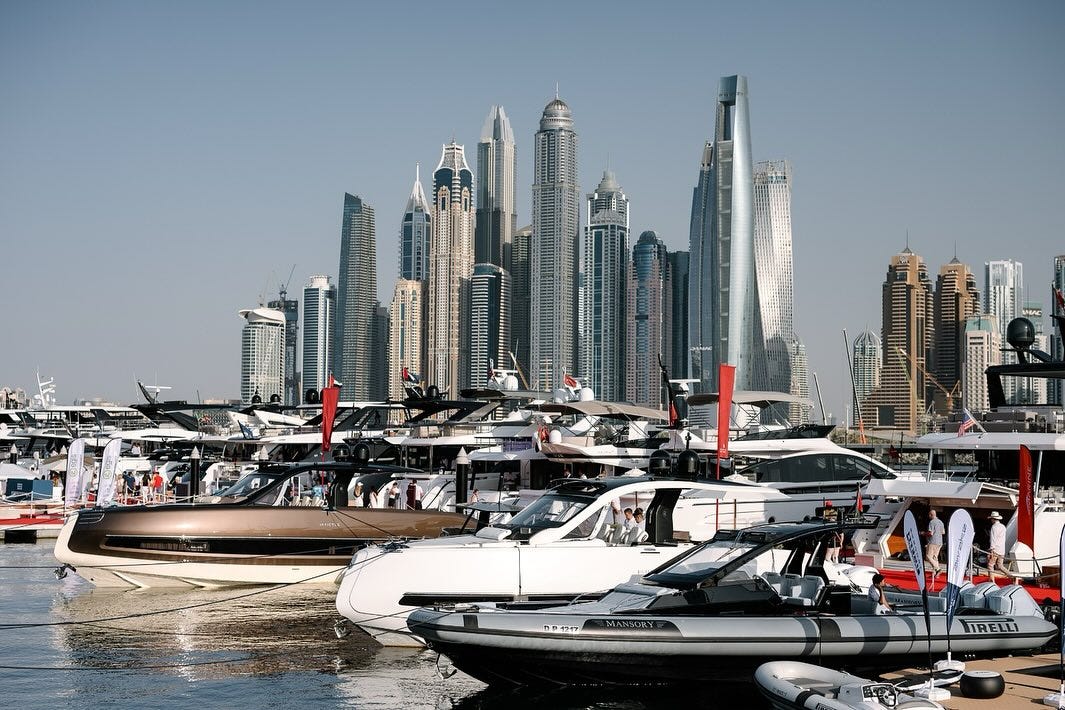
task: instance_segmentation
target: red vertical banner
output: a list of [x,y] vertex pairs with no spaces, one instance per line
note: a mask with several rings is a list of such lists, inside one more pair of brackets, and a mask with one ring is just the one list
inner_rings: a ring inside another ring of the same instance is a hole
[[727,364],[720,364],[719,369],[718,429],[717,468],[717,478],[720,478],[721,461],[728,458],[728,445],[729,429],[735,374],[735,367]]
[[331,438],[339,399],[340,387],[337,386],[332,375],[329,375],[329,385],[321,390],[322,420],[322,451],[330,451]]
[[1030,451],[1027,447],[1022,445],[1019,454],[1019,489],[1018,514],[1017,541],[1026,545],[1034,550],[1034,485],[1032,459]]

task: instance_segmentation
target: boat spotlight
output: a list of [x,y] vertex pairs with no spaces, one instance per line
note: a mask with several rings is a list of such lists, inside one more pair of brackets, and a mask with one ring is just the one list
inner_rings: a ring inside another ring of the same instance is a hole
[[335,623],[333,629],[338,639],[342,639],[350,634],[350,629],[348,628],[346,619],[340,618]]
[[76,568],[71,565],[67,563],[65,563],[58,567],[54,570],[54,574],[57,580],[61,580],[67,577],[67,570],[71,571],[76,572]]

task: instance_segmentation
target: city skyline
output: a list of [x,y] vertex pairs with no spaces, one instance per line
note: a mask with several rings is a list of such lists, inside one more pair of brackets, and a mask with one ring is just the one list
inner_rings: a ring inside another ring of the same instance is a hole
[[[958,240],[958,257],[976,272],[985,261],[1010,258],[1025,263],[1027,298],[1050,306],[1047,291],[1062,229],[1051,207],[1063,181],[1052,171],[1063,152],[1053,130],[1063,97],[1051,88],[1063,62],[1050,33],[1064,18],[1059,6],[1035,3],[1009,15],[980,6],[882,10],[875,17],[836,17],[833,9],[782,8],[770,18],[729,17],[737,30],[713,48],[679,38],[659,54],[620,58],[632,107],[619,116],[608,87],[582,86],[577,77],[598,56],[576,46],[546,60],[522,37],[496,89],[450,98],[440,91],[399,104],[364,100],[394,96],[395,69],[383,72],[351,98],[338,96],[335,80],[358,73],[339,49],[337,68],[325,70],[324,54],[311,52],[318,73],[285,67],[290,51],[271,61],[277,7],[254,18],[255,44],[244,12],[222,11],[215,32],[192,43],[203,59],[183,64],[181,39],[202,25],[200,13],[173,9],[163,47],[152,49],[158,31],[139,18],[69,6],[58,23],[55,9],[5,7],[0,82],[12,100],[0,118],[7,160],[0,174],[0,233],[8,234],[14,292],[35,294],[36,319],[17,323],[21,336],[3,362],[3,383],[31,388],[34,369],[57,378],[60,399],[102,395],[121,401],[137,399],[132,376],[159,377],[183,397],[235,395],[233,309],[246,305],[297,263],[296,283],[314,273],[335,274],[337,199],[346,191],[362,196],[387,214],[398,214],[409,191],[412,162],[431,163],[439,133],[455,130],[457,143],[473,144],[489,105],[506,105],[514,128],[518,156],[517,223],[529,223],[533,130],[557,80],[577,119],[581,136],[580,195],[591,189],[604,163],[622,176],[628,196],[641,206],[631,233],[655,229],[671,250],[684,248],[698,148],[711,134],[717,77],[738,71],[750,77],[754,160],[788,159],[794,167],[796,321],[831,412],[840,417],[846,391],[841,329],[878,328],[879,282],[885,260],[909,241],[933,268],[948,261]],[[47,265],[45,284],[82,283],[95,303],[109,303],[113,320],[82,317],[57,288],[41,288],[41,265]],[[392,216],[378,238],[378,300],[388,302],[395,279]],[[773,30],[795,60],[785,68],[742,46]],[[144,342],[117,357],[100,344],[109,327],[133,328]],[[159,193],[181,205],[164,225],[141,214]],[[77,99],[77,125],[42,113],[53,101]],[[1009,117],[980,114],[993,92],[1016,108]],[[874,26],[900,31],[907,40],[898,48],[868,30]],[[1019,177],[1006,186],[989,179],[989,161]],[[64,45],[65,57],[52,57],[29,41],[42,38]],[[641,22],[631,14],[608,21],[623,37]],[[313,21],[307,30],[323,48],[330,28]],[[193,277],[206,285],[178,295],[172,287]],[[860,182],[848,178],[854,158],[869,166]],[[1013,135],[1008,148],[986,145],[986,135]],[[112,305],[105,298],[114,281],[128,294]],[[390,13],[376,10],[365,21],[387,28]],[[377,51],[395,35],[384,32],[362,49]],[[183,86],[182,110],[176,112],[167,98]],[[194,345],[171,336],[194,329],[200,336]],[[64,210],[48,209],[56,188],[63,194]],[[270,102],[280,89],[296,112]],[[74,357],[60,345],[71,339],[82,344]],[[947,51],[938,27],[954,27]],[[417,50],[403,68],[430,56]],[[171,317],[157,319],[161,298]],[[812,89],[807,79],[815,71],[822,84]],[[906,80],[919,72],[923,87]],[[649,83],[648,72],[668,80]]]

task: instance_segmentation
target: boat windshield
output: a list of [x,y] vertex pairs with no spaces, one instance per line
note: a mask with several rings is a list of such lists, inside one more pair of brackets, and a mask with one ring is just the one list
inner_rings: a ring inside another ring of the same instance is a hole
[[235,484],[217,493],[221,497],[242,500],[254,494],[277,479],[275,475],[266,475],[259,473],[250,473],[240,478]]
[[584,496],[548,494],[535,500],[516,515],[508,522],[500,526],[514,531],[510,539],[524,539],[538,531],[561,526],[583,510],[597,499]]
[[[665,568],[647,575],[646,579],[654,583],[684,589],[698,587],[714,576],[715,572],[762,546],[759,541],[743,539],[727,539],[714,541],[696,549]],[[748,559],[716,581],[718,585],[736,580],[745,580],[776,569],[787,559],[788,551],[782,546],[764,547],[764,552]]]

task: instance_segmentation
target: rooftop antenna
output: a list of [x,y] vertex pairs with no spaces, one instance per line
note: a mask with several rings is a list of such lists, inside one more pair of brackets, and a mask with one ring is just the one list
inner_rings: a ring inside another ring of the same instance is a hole
[[559,100],[560,96],[559,95],[559,84],[556,80],[555,99],[555,100]]

